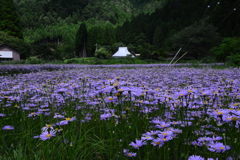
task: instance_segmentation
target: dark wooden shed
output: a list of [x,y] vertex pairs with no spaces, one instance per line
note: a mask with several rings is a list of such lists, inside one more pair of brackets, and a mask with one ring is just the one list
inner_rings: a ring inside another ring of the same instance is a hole
[[0,44],[0,61],[9,61],[11,60],[16,61],[20,60],[20,55],[19,51],[18,51],[15,49],[5,44]]

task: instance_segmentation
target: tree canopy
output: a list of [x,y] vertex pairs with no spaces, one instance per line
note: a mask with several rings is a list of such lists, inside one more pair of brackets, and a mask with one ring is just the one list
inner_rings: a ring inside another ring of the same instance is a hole
[[85,57],[88,55],[86,54],[87,40],[88,36],[86,24],[85,23],[81,23],[76,35],[75,53],[78,57]]
[[8,34],[15,37],[22,38],[23,38],[22,29],[20,21],[16,11],[15,4],[14,6],[13,0],[1,0],[0,15],[0,31],[6,32]]

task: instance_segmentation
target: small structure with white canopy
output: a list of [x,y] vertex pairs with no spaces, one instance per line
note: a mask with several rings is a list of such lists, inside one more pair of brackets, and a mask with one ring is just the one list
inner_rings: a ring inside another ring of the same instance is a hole
[[117,52],[116,53],[112,55],[112,57],[119,58],[128,57],[126,56],[136,57],[129,52],[127,47],[119,47]]

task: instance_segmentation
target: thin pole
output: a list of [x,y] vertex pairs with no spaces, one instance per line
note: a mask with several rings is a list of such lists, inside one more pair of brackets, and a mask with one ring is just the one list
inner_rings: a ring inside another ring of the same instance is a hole
[[182,56],[173,63],[174,64],[178,61],[185,55],[188,53],[186,51]]
[[173,61],[181,50],[183,48],[181,47],[176,54],[171,61],[168,66],[170,66]]

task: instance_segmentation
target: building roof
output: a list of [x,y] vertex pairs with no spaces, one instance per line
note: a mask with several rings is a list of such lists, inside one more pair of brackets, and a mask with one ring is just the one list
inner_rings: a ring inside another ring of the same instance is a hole
[[6,46],[6,47],[11,49],[14,50],[19,53],[19,50],[16,49],[6,44],[0,44],[0,48],[4,46]]
[[125,57],[129,55],[132,55],[133,58],[134,56],[128,51],[127,47],[119,47],[117,52],[112,56],[115,57]]

